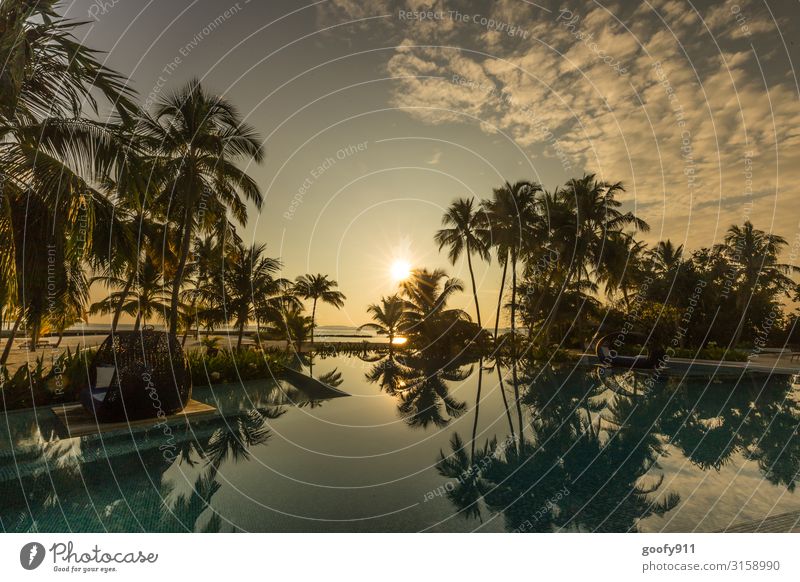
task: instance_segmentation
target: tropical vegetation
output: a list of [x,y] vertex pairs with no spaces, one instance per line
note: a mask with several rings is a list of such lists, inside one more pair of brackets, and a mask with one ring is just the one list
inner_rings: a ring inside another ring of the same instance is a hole
[[[194,79],[143,108],[124,75],[104,67],[100,54],[77,41],[77,22],[60,17],[53,1],[4,1],[0,10],[0,56],[7,65],[0,72],[0,324],[4,332],[0,363],[5,363],[18,335],[25,333],[33,350],[42,334],[58,335],[94,314],[108,315],[114,332],[122,317],[131,318],[135,329],[158,322],[184,339],[226,328],[236,334],[235,349],[243,349],[249,325],[256,324],[256,340],[278,337],[297,349],[314,340],[319,303],[342,309],[346,296],[326,274],[304,274],[293,280],[282,276],[283,264],[260,242],[245,243],[238,232],[248,220],[248,205],[261,209],[264,196],[248,169],[264,160],[263,140],[230,102]],[[569,347],[585,349],[595,335],[628,326],[646,330],[684,353],[721,351],[721,359],[750,346],[793,341],[796,315],[788,312],[787,300],[800,298],[795,267],[781,259],[789,246],[785,238],[756,228],[750,221],[730,226],[720,244],[691,251],[668,239],[648,245],[643,239],[650,226],[627,205],[624,185],[587,174],[549,190],[534,180],[503,182],[483,200],[459,198],[447,208],[433,240],[452,265],[466,261],[469,286],[442,270],[418,266],[395,292],[367,308],[372,321],[361,326],[387,336],[391,345],[402,335],[409,348],[432,353],[510,355]],[[475,263],[494,261],[501,267],[494,318],[481,312]],[[451,307],[455,295],[470,292],[473,311]],[[90,289],[103,286],[108,295],[90,303]]]

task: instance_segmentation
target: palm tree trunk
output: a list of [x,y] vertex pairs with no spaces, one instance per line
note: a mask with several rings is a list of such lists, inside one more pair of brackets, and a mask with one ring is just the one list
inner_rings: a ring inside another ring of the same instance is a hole
[[517,259],[515,250],[511,253],[512,269],[512,285],[511,308],[511,337],[513,356],[515,362],[516,360],[516,298],[517,286],[516,265]]
[[494,331],[495,342],[497,342],[497,339],[499,327],[499,322],[501,310],[503,293],[507,270],[508,262],[508,258],[507,256],[504,264],[502,277],[501,280],[501,285],[499,293]]
[[317,304],[317,299],[315,298],[314,297],[312,310],[311,333],[311,343],[313,346],[314,342],[315,319],[316,306]]
[[519,433],[518,450],[521,456],[522,450],[522,446],[524,438],[524,432],[523,419],[518,382],[517,367],[517,358],[515,353],[512,357],[512,380],[514,387],[515,403],[518,419]]
[[115,309],[114,316],[112,320],[111,330],[112,334],[116,332],[117,326],[123,310],[124,304],[127,299],[128,295],[133,284],[136,273],[136,269],[133,269],[128,278],[122,293],[120,296],[120,300]]
[[184,218],[184,230],[181,245],[180,258],[173,284],[170,307],[170,316],[169,333],[174,336],[177,332],[178,318],[178,314],[179,294],[184,274],[190,246],[192,230],[192,222],[188,206]]
[[137,315],[133,331],[135,332],[139,330],[141,322],[142,317],[142,313],[140,309],[137,313]]
[[242,341],[243,337],[245,321],[246,320],[242,319],[239,324],[238,336],[237,345],[237,350],[238,352],[241,348]]
[[482,383],[483,362],[483,358],[480,358],[479,363],[479,372],[477,392],[476,396],[475,415],[472,432],[471,451],[471,461],[474,465],[475,457],[475,448],[479,415],[479,408],[481,395]]
[[56,343],[53,347],[55,349],[57,349],[60,345],[63,339],[64,335],[64,330],[61,330],[59,333],[58,339]]
[[[199,342],[199,318],[197,317],[196,310],[197,297],[195,295],[192,299],[189,313],[194,314],[196,323],[196,338]],[[185,344],[186,339],[191,326],[192,325],[188,324],[186,330],[184,334],[182,345]]]
[[630,308],[630,303],[629,294],[628,296],[627,288],[623,287],[621,291],[622,291],[623,299],[625,306],[626,310],[626,314],[629,310]]
[[743,332],[748,310],[746,303],[741,309],[741,316],[737,324],[732,343],[731,348],[735,349],[739,343],[741,339]]
[[11,330],[10,329],[10,334],[3,352],[0,358],[0,365],[4,365],[6,362],[10,353],[15,337],[15,335],[21,323],[24,316],[23,310],[20,310],[20,312]]
[[530,317],[529,334],[528,339],[530,345],[533,341],[534,334],[533,327],[534,321],[538,314],[542,303],[552,284],[554,274],[554,270],[551,268],[546,280],[541,293],[540,293],[535,305],[530,313]]
[[515,431],[510,411],[504,389],[504,385],[501,371],[499,362],[495,361],[495,365],[497,369],[500,390],[503,401],[506,414],[509,425],[510,430],[512,439],[516,441]]
[[561,292],[557,293],[551,312],[545,321],[542,331],[542,337],[546,340],[552,322],[556,319],[563,295],[571,281],[571,273],[568,271],[566,276],[564,282]]
[[470,250],[467,244],[467,258],[471,281],[473,295],[475,304],[477,320],[478,325],[482,330],[482,324],[479,303],[477,293],[475,278],[471,259],[471,255]]

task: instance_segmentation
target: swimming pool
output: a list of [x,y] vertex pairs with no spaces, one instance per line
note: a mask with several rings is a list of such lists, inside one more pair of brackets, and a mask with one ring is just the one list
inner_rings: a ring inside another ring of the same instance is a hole
[[315,357],[311,373],[335,384],[351,396],[315,402],[280,381],[268,380],[195,389],[194,398],[218,407],[216,413],[162,426],[68,439],[49,408],[8,413],[0,422],[0,527],[7,532],[124,531],[718,531],[735,524],[800,509],[796,485],[800,461],[797,431],[800,420],[800,391],[785,377],[751,373],[735,374],[673,373],[652,383],[644,373],[602,374],[586,366],[525,364],[496,366],[494,361],[442,361],[422,357],[374,355],[362,357]]

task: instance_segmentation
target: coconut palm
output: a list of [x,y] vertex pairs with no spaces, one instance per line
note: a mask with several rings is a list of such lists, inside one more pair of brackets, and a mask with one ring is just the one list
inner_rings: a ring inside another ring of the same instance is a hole
[[54,10],[57,0],[17,1],[2,2],[0,11],[3,33],[0,39],[0,61],[5,64],[0,70],[0,115],[7,121],[18,117],[29,119],[61,113],[79,114],[82,101],[96,108],[95,93],[89,91],[90,87],[101,94],[121,112],[129,113],[135,109],[125,78],[103,66],[96,57],[97,53],[77,41],[72,31],[84,23],[63,18]]
[[301,344],[305,341],[309,334],[313,332],[313,328],[312,317],[304,315],[302,306],[291,304],[284,310],[282,327],[287,341],[287,350],[290,344],[294,344],[296,350],[300,351]]
[[[150,253],[146,253],[136,272],[133,285],[126,289],[112,292],[105,298],[93,304],[89,311],[93,314],[111,314],[120,309],[124,313],[135,318],[134,331],[138,331],[141,325],[153,320],[154,316],[166,314],[168,307],[168,294],[164,291],[163,278],[163,272],[159,263]],[[119,288],[123,286],[124,281],[111,275],[97,276],[94,280],[103,282],[110,287]]]
[[330,305],[338,309],[344,306],[344,301],[346,297],[343,293],[335,289],[338,285],[337,281],[329,279],[327,275],[318,274],[316,275],[309,274],[300,276],[296,279],[295,288],[295,292],[298,297],[307,300],[312,300],[311,327],[311,343],[314,344],[314,333],[317,302],[321,301]]
[[780,251],[789,244],[783,237],[754,228],[750,221],[746,221],[743,226],[733,225],[726,232],[723,245],[718,245],[718,249],[728,260],[735,271],[738,285],[736,301],[740,314],[732,345],[737,345],[740,341],[749,312],[751,297],[761,291],[768,291],[770,295],[789,292],[795,286],[788,274],[800,271],[797,267],[778,262]]
[[459,320],[469,321],[469,316],[461,309],[447,309],[447,303],[454,293],[464,291],[463,283],[458,279],[450,277],[441,269],[430,270],[423,268],[413,270],[408,278],[401,283],[401,292],[405,299],[405,309],[402,323],[405,333],[422,340],[430,346],[446,334],[448,330]]
[[642,268],[642,254],[645,247],[645,242],[635,240],[632,234],[621,232],[611,232],[608,237],[595,273],[597,282],[605,285],[606,294],[609,298],[621,292],[626,309],[630,304],[630,294],[636,289],[641,278]]
[[241,348],[245,325],[256,315],[256,307],[265,290],[271,286],[274,280],[272,274],[280,270],[280,260],[264,256],[266,249],[266,244],[254,244],[247,248],[241,243],[237,243],[226,259],[226,263],[224,272],[225,308],[228,314],[235,320],[235,324],[238,331],[237,350]]
[[396,294],[388,297],[381,297],[381,304],[372,304],[368,306],[367,312],[371,314],[374,322],[367,323],[360,326],[358,330],[365,329],[371,329],[382,335],[387,335],[389,340],[390,350],[393,343],[394,338],[402,330],[402,321],[405,308],[405,301]]
[[681,264],[683,259],[683,245],[676,246],[668,239],[665,241],[659,241],[656,246],[651,249],[646,253],[650,263],[651,270],[655,275],[663,277],[673,274]]
[[484,213],[475,208],[474,199],[459,199],[452,203],[442,218],[442,225],[449,228],[439,229],[434,238],[441,251],[445,246],[449,248],[448,257],[453,266],[464,253],[467,259],[478,325],[482,328],[482,323],[474,272],[471,257],[473,253],[483,260],[490,261],[490,246],[491,236]]
[[[611,183],[597,180],[594,174],[586,174],[582,178],[569,180],[565,186],[557,191],[556,195],[561,205],[569,210],[569,215],[561,215],[560,220],[571,225],[573,229],[571,261],[565,272],[562,288],[567,289],[574,280],[586,278],[590,271],[589,267],[599,264],[610,233],[621,232],[628,227],[644,232],[649,231],[649,225],[631,212],[623,212],[619,209],[622,204],[616,197],[619,192],[625,192],[621,182]],[[561,299],[560,293],[551,311],[551,316],[545,323],[543,330],[545,335],[559,310]]]
[[137,125],[159,168],[159,175],[164,176],[164,188],[159,202],[169,219],[180,227],[181,232],[178,247],[178,261],[172,286],[169,314],[169,332],[177,331],[179,296],[194,235],[198,232],[208,232],[229,212],[241,224],[247,220],[246,200],[260,208],[262,201],[261,191],[254,179],[236,165],[237,162],[261,162],[264,155],[260,139],[253,128],[244,123],[236,108],[224,98],[206,92],[196,78],[175,93],[160,98],[151,114],[144,114]]
[[512,277],[511,323],[513,338],[516,322],[517,263],[521,256],[524,246],[530,244],[538,225],[537,200],[537,193],[542,191],[541,186],[535,182],[519,181],[513,184],[507,182],[501,187],[493,190],[493,198],[482,202],[483,210],[491,237],[491,243],[496,249],[498,260],[504,266],[499,295],[494,332],[497,339],[502,301],[508,264],[511,263]]
[[[102,95],[123,119],[129,119],[134,107],[124,78],[100,64],[95,52],[77,42],[73,32],[81,23],[63,19],[54,10],[55,1],[3,2],[0,6],[0,63],[0,135],[0,264],[3,270],[3,293],[5,317],[13,317],[14,323],[0,362],[4,363],[23,319],[36,335],[46,323],[49,302],[66,304],[65,294],[71,291],[67,269],[88,259],[96,249],[96,240],[103,230],[122,232],[112,204],[103,193],[94,188],[116,164],[124,141],[119,138],[119,126],[83,117],[83,106],[98,112],[97,95]],[[48,244],[48,253],[41,252]]]

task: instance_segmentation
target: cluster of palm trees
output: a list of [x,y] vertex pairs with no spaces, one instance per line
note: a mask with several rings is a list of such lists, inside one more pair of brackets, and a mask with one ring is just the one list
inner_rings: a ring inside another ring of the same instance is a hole
[[[262,140],[229,101],[210,93],[195,79],[176,92],[159,96],[150,111],[139,108],[125,78],[101,65],[96,52],[79,43],[73,33],[78,23],[60,18],[51,0],[3,2],[0,14],[0,162],[0,327],[11,327],[0,360],[3,364],[21,327],[32,337],[33,347],[43,331],[61,332],[87,317],[87,311],[111,314],[114,329],[123,313],[133,316],[137,326],[161,316],[171,334],[203,324],[212,327],[229,317],[239,330],[239,343],[248,320],[278,325],[297,334],[312,330],[317,299],[341,307],[344,296],[334,290],[336,283],[321,275],[307,276],[292,284],[276,276],[281,262],[265,256],[264,245],[243,246],[234,225],[246,223],[248,203],[260,209],[263,195],[256,181],[242,168],[263,161]],[[96,281],[108,286],[109,296],[89,307],[89,288]],[[300,299],[313,299],[312,317],[303,316]],[[98,96],[112,112],[101,120]]]
[[[800,411],[789,377],[777,380],[768,396],[757,381],[740,383],[735,391],[707,391],[708,376],[663,377],[654,391],[641,375],[627,373],[573,375],[565,382],[565,371],[535,364],[529,359],[523,359],[519,378],[525,389],[521,404],[527,409],[526,418],[531,418],[516,448],[492,439],[477,442],[479,392],[474,409],[475,421],[469,446],[457,432],[452,435],[450,450],[440,451],[436,468],[455,485],[446,495],[462,516],[479,520],[483,509],[503,514],[508,530],[551,531],[637,531],[642,520],[651,515],[663,515],[681,502],[659,469],[658,459],[663,457],[665,440],[700,471],[719,471],[744,450],[768,482],[794,492],[798,481],[798,442],[793,437]],[[555,494],[567,486],[568,498]],[[743,416],[740,410],[749,408],[758,410]]]
[[369,305],[367,310],[374,321],[362,325],[359,329],[370,329],[388,337],[390,347],[394,344],[396,337],[401,336],[410,341],[413,347],[431,352],[456,352],[468,345],[486,346],[488,334],[472,321],[464,310],[448,308],[447,303],[454,294],[464,290],[464,285],[459,279],[449,276],[441,269],[430,270],[425,268],[413,269],[408,278],[401,282],[399,293],[381,299],[379,303]]
[[[562,188],[547,193],[538,183],[527,181],[504,184],[494,190],[491,198],[477,203],[471,199],[457,199],[447,210],[442,219],[443,227],[433,238],[441,250],[446,248],[452,265],[465,256],[467,262],[476,315],[475,333],[485,335],[472,259],[473,255],[484,261],[491,261],[492,253],[503,268],[494,322],[494,337],[498,338],[504,299],[509,291],[506,307],[509,312],[512,345],[516,343],[517,326],[522,320],[531,328],[535,321],[542,325],[541,333],[546,336],[563,303],[571,303],[571,295],[597,288],[590,276],[594,264],[604,259],[604,248],[609,238],[623,238],[625,227],[645,231],[649,226],[630,212],[622,212],[616,194],[623,190],[621,184],[611,184],[596,180],[592,174],[571,180]],[[418,332],[430,341],[470,317],[464,311],[447,309],[446,302],[454,292],[464,290],[463,284],[440,270],[432,272],[423,269],[415,271],[401,285],[401,293],[370,306],[369,310],[375,320],[371,327],[389,335]],[[547,257],[546,269],[539,267]],[[510,269],[510,288],[506,289]],[[560,260],[549,260],[554,255]]]
[[[248,205],[262,207],[261,189],[245,168],[264,159],[261,139],[228,100],[210,93],[195,79],[174,93],[160,95],[149,111],[139,107],[125,77],[101,65],[96,52],[79,43],[73,34],[77,23],[60,18],[51,0],[3,2],[0,12],[0,180],[0,326],[11,330],[0,357],[3,364],[21,327],[35,342],[45,330],[58,333],[87,317],[89,311],[110,314],[115,329],[124,313],[133,317],[137,326],[160,316],[171,333],[215,326],[230,317],[239,332],[239,344],[247,322],[282,326],[290,340],[313,334],[318,300],[341,308],[344,298],[334,282],[321,275],[304,276],[292,284],[279,276],[280,260],[266,257],[264,245],[243,246],[235,227],[247,221]],[[694,322],[705,340],[738,342],[753,335],[766,315],[781,310],[781,299],[798,291],[790,276],[795,268],[778,260],[787,241],[746,224],[730,228],[722,244],[687,254],[667,240],[650,249],[636,237],[649,229],[646,222],[620,206],[622,187],[587,174],[549,192],[533,181],[504,182],[486,201],[456,200],[445,214],[434,240],[454,264],[465,256],[475,305],[476,323],[462,310],[447,308],[447,301],[465,285],[441,270],[417,269],[396,294],[368,307],[376,328],[393,338],[400,333],[436,345],[443,338],[486,338],[472,259],[495,260],[503,267],[493,327],[496,341],[504,309],[509,314],[511,349],[516,349],[520,325],[534,341],[550,342],[555,332],[563,339],[604,318],[623,319],[632,299],[643,299],[643,281],[649,280],[645,298],[656,306],[682,308],[697,277],[707,282]],[[107,285],[109,297],[89,306],[89,287],[95,282]],[[305,315],[300,300],[311,300],[311,316]],[[603,308],[597,297],[603,291],[612,303]],[[737,317],[716,318],[721,306]]]
[[[497,339],[503,307],[509,315],[511,346],[516,344],[518,325],[527,328],[527,337],[534,341],[549,342],[557,329],[561,340],[596,326],[604,319],[611,328],[625,318],[634,299],[648,303],[657,311],[666,304],[679,311],[686,307],[699,280],[704,283],[701,309],[693,310],[697,342],[715,340],[737,345],[745,333],[750,337],[768,312],[782,313],[781,299],[798,291],[790,275],[799,269],[779,261],[780,253],[787,245],[785,238],[756,229],[749,221],[729,228],[721,244],[695,251],[689,258],[668,239],[650,248],[636,236],[649,230],[649,225],[630,211],[623,211],[618,196],[624,189],[621,183],[604,182],[590,174],[572,180],[550,192],[530,180],[502,184],[488,200],[456,199],[442,218],[444,228],[436,233],[435,240],[441,250],[446,248],[452,265],[466,256],[478,325],[483,328],[472,257],[489,262],[493,255],[503,268],[494,322],[494,335]],[[712,312],[728,304],[737,317],[714,322]],[[596,298],[602,290],[611,302],[604,306]],[[585,340],[581,333],[573,336]]]

